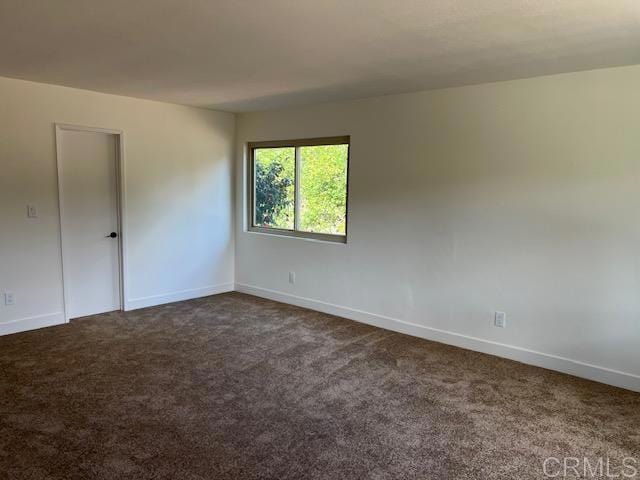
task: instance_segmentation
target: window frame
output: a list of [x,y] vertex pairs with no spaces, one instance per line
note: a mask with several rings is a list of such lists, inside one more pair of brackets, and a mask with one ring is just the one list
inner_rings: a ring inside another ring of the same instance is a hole
[[[247,231],[266,234],[270,235],[309,239],[339,243],[347,243],[349,202],[349,168],[351,150],[350,135],[342,136],[269,141],[248,142],[247,182]],[[345,208],[345,234],[332,234],[302,231],[298,229],[300,211],[299,200],[300,181],[299,176],[300,164],[299,147],[331,145],[344,145],[348,145],[347,152],[346,191]],[[294,148],[295,152],[294,189],[294,229],[287,229],[267,227],[262,227],[255,225],[255,165],[254,150],[264,148],[282,148],[285,147]]]

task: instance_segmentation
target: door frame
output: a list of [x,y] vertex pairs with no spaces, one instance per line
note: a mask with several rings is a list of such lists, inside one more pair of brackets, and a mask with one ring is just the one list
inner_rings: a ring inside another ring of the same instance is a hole
[[118,272],[119,276],[120,310],[125,310],[127,305],[126,288],[127,280],[126,276],[127,268],[126,230],[125,165],[125,135],[123,130],[62,123],[54,123],[55,129],[56,155],[58,191],[60,241],[60,247],[62,270],[63,306],[65,322],[69,322],[68,310],[69,298],[67,285],[69,284],[68,274],[65,268],[65,259],[69,257],[65,251],[64,232],[62,220],[63,216],[63,192],[62,137],[63,131],[75,131],[110,134],[116,137],[116,157],[115,161],[116,175],[116,212],[117,216],[119,265]]

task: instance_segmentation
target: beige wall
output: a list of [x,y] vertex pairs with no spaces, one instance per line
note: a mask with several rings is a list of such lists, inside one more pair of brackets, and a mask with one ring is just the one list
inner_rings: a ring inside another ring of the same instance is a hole
[[[329,311],[391,328],[636,389],[640,389],[640,69],[636,66],[377,98],[287,110],[238,115],[237,143],[240,153],[246,141],[341,135],[351,135],[349,237],[347,246],[260,235],[244,231],[244,157],[239,154],[236,183],[236,283],[246,291]],[[492,326],[495,309],[507,312],[507,329]],[[296,271],[296,285],[288,284],[288,271]]]
[[[129,308],[206,294],[222,289],[231,289],[233,281],[233,247],[231,182],[234,117],[229,114],[9,79],[0,79],[0,291],[10,290],[16,294],[16,306],[6,306],[0,303],[0,333],[58,322],[63,311],[54,122],[59,122],[125,130],[125,162],[127,210],[126,235],[128,262],[126,293]],[[26,217],[27,202],[38,206],[39,217],[33,220]]]
[[[640,145],[637,123],[640,112],[640,66],[594,71],[238,116],[237,145],[241,153],[246,141],[350,134],[352,138],[348,245],[266,236],[244,232],[244,163],[239,154],[236,172],[236,282],[239,289],[343,315],[355,319],[640,390],[640,259],[637,252],[640,239]],[[0,289],[16,293],[16,306],[0,306],[0,333],[61,319],[62,295],[55,157],[54,121],[119,129],[126,131],[126,185],[129,264],[127,296],[130,308],[230,289],[234,280],[234,240],[231,191],[233,115],[15,80],[0,78]],[[492,327],[493,311],[507,311],[507,329]],[[37,204],[39,218],[26,219],[26,203]],[[288,271],[296,271],[296,285],[288,284]]]

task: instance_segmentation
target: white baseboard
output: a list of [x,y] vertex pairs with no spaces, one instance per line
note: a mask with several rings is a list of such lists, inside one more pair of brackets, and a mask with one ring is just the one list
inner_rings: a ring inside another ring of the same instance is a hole
[[603,367],[551,354],[536,351],[421,325],[393,318],[282,292],[244,284],[236,283],[235,290],[245,293],[322,312],[382,328],[450,345],[497,356],[599,382],[631,390],[640,392],[640,376]]
[[41,315],[19,319],[6,322],[0,324],[0,336],[5,335],[22,332],[29,330],[37,329],[66,323],[63,311],[49,314]]
[[177,291],[150,296],[130,299],[125,304],[125,311],[134,310],[147,307],[208,296],[233,291],[235,285],[231,283],[222,284],[193,289]]

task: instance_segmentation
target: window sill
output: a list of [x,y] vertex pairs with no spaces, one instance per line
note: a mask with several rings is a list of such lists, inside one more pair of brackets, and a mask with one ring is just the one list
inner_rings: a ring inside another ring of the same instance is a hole
[[318,234],[299,232],[292,232],[284,230],[271,230],[252,228],[243,230],[246,233],[264,236],[285,238],[295,240],[300,240],[318,243],[337,245],[347,245],[347,237],[345,236],[324,234]]

